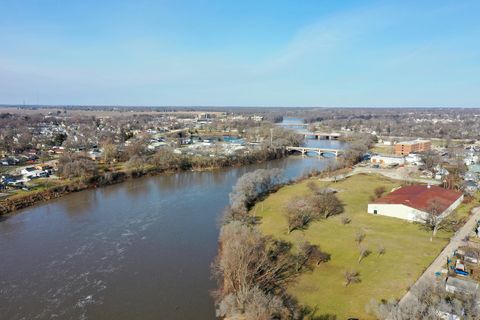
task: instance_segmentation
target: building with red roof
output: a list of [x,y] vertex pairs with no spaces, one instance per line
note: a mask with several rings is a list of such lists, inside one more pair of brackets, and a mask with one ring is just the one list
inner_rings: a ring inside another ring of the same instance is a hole
[[442,188],[437,186],[423,185],[414,185],[399,188],[367,205],[368,207],[368,213],[381,215],[398,218],[410,221],[424,221],[430,212],[438,215],[441,220],[457,208],[463,200],[463,193],[452,190]]

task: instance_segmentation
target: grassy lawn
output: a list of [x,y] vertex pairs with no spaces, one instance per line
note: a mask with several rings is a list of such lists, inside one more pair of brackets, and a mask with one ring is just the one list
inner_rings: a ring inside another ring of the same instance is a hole
[[[320,246],[322,250],[331,254],[331,260],[315,268],[313,272],[305,272],[288,289],[302,304],[318,309],[317,316],[324,314],[335,314],[339,320],[354,316],[365,320],[370,318],[365,309],[371,299],[381,299],[400,298],[422,273],[448,242],[450,234],[446,232],[439,232],[433,243],[429,241],[430,233],[422,229],[417,225],[398,219],[367,214],[367,204],[376,187],[385,186],[388,191],[397,186],[398,182],[379,175],[355,175],[343,181],[335,183],[312,180],[321,185],[327,185],[338,190],[338,196],[345,205],[345,213],[353,220],[347,225],[342,225],[341,220],[342,215],[313,223],[305,231],[297,231],[287,234],[287,224],[283,212],[283,205],[295,195],[303,195],[309,192],[306,185],[308,181],[285,187],[258,204],[252,209],[253,213],[261,218],[260,229],[266,234],[289,241],[295,244],[303,240],[307,240]],[[359,247],[355,240],[355,236],[358,231],[364,232],[366,236],[362,244],[373,252],[358,264]],[[354,269],[360,273],[361,282],[344,287],[343,271]],[[379,246],[384,246],[386,250],[384,255],[379,256],[377,250]]]
[[457,208],[454,213],[453,213],[446,218],[447,219],[465,220],[467,219],[469,215],[471,210],[475,207],[479,206],[480,202],[480,192],[475,192],[477,193],[473,194],[471,202],[467,203],[464,203]]
[[378,145],[371,148],[370,151],[376,153],[388,155],[391,155],[395,153],[394,150],[394,146],[382,145],[383,146]]
[[[448,141],[447,139],[435,138],[431,138],[432,146],[439,147],[445,147]],[[462,144],[468,142],[468,140],[462,139],[453,139],[450,141],[450,145],[455,145]]]
[[39,179],[34,179],[31,183],[29,187],[31,188],[27,191],[22,189],[10,190],[8,198],[13,199],[41,192],[56,186],[68,184],[69,180],[60,179],[57,180],[42,178]]

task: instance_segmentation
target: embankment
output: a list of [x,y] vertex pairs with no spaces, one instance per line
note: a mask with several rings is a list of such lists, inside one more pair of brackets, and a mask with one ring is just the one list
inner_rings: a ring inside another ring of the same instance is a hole
[[183,171],[206,171],[218,169],[226,167],[236,167],[280,159],[286,156],[285,152],[274,151],[276,152],[270,152],[259,158],[251,155],[243,157],[239,157],[232,161],[219,162],[199,165],[179,166],[168,168],[161,168],[153,166],[146,168],[133,168],[128,170],[116,171],[107,171],[81,180],[77,179],[67,183],[55,186],[39,191],[33,191],[22,194],[13,195],[5,199],[0,201],[0,216],[44,202],[59,198],[70,193],[90,189],[111,185],[123,182],[129,179],[142,177],[148,175],[153,176],[163,174],[170,174]]

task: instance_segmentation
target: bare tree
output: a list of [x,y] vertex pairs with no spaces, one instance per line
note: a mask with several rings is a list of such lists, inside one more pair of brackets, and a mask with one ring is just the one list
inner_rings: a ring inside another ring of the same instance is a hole
[[226,317],[239,318],[247,320],[256,320],[289,319],[291,316],[291,312],[284,304],[281,297],[266,293],[256,286],[237,293],[228,294],[219,304],[216,312],[217,317]]
[[219,288],[215,293],[219,316],[230,317],[241,315],[248,319],[292,319],[291,310],[285,306],[285,300],[281,294],[283,285],[292,277],[298,273],[299,269],[297,265],[298,258],[290,253],[290,244],[264,237],[256,228],[244,224],[238,221],[234,221],[222,226],[219,241],[219,253],[214,264],[214,271],[219,283]]
[[178,155],[175,154],[172,149],[168,148],[163,148],[159,150],[150,158],[150,163],[157,169],[161,171],[165,170],[174,169],[178,169],[180,160]]
[[463,176],[468,169],[463,161],[463,157],[455,157],[452,162],[448,168],[450,173],[444,177],[443,183],[443,187],[447,189],[461,190],[463,185]]
[[360,263],[364,258],[368,257],[371,253],[371,252],[368,248],[368,247],[361,246],[359,249],[359,254],[358,263]]
[[320,217],[325,219],[331,216],[340,214],[344,211],[344,207],[342,203],[334,193],[328,190],[324,189],[320,189],[312,195],[309,199],[310,204],[314,213]]
[[346,288],[349,284],[353,283],[357,283],[361,281],[359,272],[358,272],[355,270],[349,270],[351,271],[346,271],[343,273],[345,282],[344,281],[344,285]]
[[384,245],[379,245],[378,249],[377,247],[377,252],[379,256],[384,255],[386,253],[386,249],[385,249]]
[[297,198],[286,203],[284,211],[287,219],[288,230],[286,231],[289,233],[297,229],[301,229],[308,225],[309,222],[313,220],[312,208],[309,202],[305,199],[301,198]]
[[356,241],[359,246],[365,238],[366,236],[364,232],[362,231],[357,231],[357,232],[355,236],[355,241]]
[[342,216],[341,221],[342,224],[345,225],[350,223],[351,222],[351,218],[350,217],[345,215],[346,216]]
[[102,144],[103,155],[103,159],[105,162],[106,163],[110,163],[116,159],[118,150],[115,144],[108,142],[106,142]]
[[306,260],[306,262],[310,262],[310,264],[319,265],[322,263],[328,262],[331,258],[331,255],[327,253],[322,251],[319,246],[310,244],[309,242],[304,242],[306,243],[301,244],[299,250],[303,253],[302,256],[304,256]]
[[314,193],[315,193],[319,192],[320,188],[314,181],[310,180],[306,185],[308,189]]
[[374,193],[376,198],[380,198],[386,191],[386,188],[383,186],[379,186],[381,187],[378,187],[374,189]]
[[239,211],[248,211],[248,210],[258,198],[265,195],[281,183],[282,173],[281,169],[269,169],[271,170],[260,169],[256,170],[256,171],[244,174],[237,182],[230,195],[230,203],[232,208]]
[[427,209],[424,214],[419,216],[419,220],[423,223],[425,227],[432,231],[432,236],[430,237],[430,241],[433,241],[433,237],[435,237],[437,233],[441,226],[442,219],[441,214],[441,208],[440,203],[436,200],[432,200],[428,205]]
[[141,173],[145,170],[145,166],[147,162],[145,157],[144,157],[140,155],[133,155],[125,164],[126,168],[133,172]]
[[59,159],[58,164],[58,173],[61,177],[69,179],[75,178],[79,178],[83,181],[87,181],[88,179],[97,175],[98,169],[95,163],[89,159],[77,155],[65,154]]
[[442,316],[442,312],[455,316],[462,319],[470,320],[479,319],[480,313],[477,295],[469,295],[453,296],[445,291],[443,286],[443,282],[438,283],[434,282],[421,282],[412,289],[410,297],[400,305],[395,301],[384,301],[378,302],[373,299],[367,307],[367,311],[378,319],[383,320],[401,320],[420,319],[435,320],[446,319]]
[[424,153],[422,157],[422,159],[425,164],[425,168],[430,171],[434,169],[433,168],[442,163],[442,159],[440,157],[436,152],[432,151],[427,151],[429,152]]

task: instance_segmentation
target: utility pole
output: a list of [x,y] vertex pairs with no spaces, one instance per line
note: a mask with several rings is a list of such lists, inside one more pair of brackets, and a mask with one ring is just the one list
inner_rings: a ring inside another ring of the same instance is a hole
[[270,128],[270,146],[274,145],[273,144],[273,128]]

